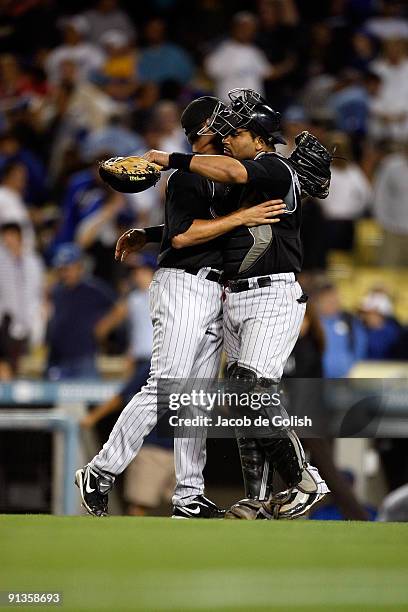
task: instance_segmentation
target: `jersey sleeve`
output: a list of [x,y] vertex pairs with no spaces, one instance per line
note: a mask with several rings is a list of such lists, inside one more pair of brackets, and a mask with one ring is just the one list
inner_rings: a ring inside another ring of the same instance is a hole
[[147,241],[147,242],[152,243],[159,243],[162,241],[163,237],[164,230],[164,226],[162,223],[161,225],[155,226],[146,227],[144,228]]
[[248,183],[254,183],[258,188],[271,193],[271,197],[285,197],[292,184],[292,176],[287,166],[277,157],[270,155],[266,155],[257,160],[245,160],[241,161],[247,171],[248,177]]
[[166,201],[167,213],[168,239],[170,240],[174,237],[187,231],[196,218],[200,218],[201,204],[203,197],[203,183],[200,176],[181,171],[175,171],[169,178],[167,188],[167,196]]

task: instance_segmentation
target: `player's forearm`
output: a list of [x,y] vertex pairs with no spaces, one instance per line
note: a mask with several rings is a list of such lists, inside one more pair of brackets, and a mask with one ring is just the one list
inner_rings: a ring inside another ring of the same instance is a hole
[[149,161],[156,163],[163,167],[193,172],[216,181],[224,183],[246,183],[248,180],[247,172],[244,166],[239,161],[227,156],[217,155],[199,155],[179,153],[175,152],[170,154],[166,152],[155,150],[150,150],[142,156]]
[[187,231],[174,237],[172,240],[172,246],[177,249],[193,246],[205,243],[218,237],[243,224],[239,216],[239,211],[225,216],[210,220],[206,220],[196,219]]
[[189,167],[190,171],[218,182],[225,183],[246,183],[248,179],[246,168],[237,160],[226,156],[216,155],[194,155],[191,160]]

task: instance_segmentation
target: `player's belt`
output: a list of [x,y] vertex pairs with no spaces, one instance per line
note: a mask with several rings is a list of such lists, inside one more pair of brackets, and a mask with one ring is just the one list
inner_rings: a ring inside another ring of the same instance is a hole
[[[232,280],[227,282],[227,286],[231,292],[238,292],[247,291],[251,289],[255,289],[260,288],[271,286],[276,280],[280,280],[280,278],[274,279],[269,276],[259,277],[255,279],[251,279],[251,284],[248,279]],[[295,278],[296,280],[296,273]]]
[[[222,273],[218,271],[214,270],[211,270],[203,277],[207,280],[213,281],[214,282],[221,283],[221,281]],[[199,271],[200,270],[185,269],[185,273],[186,272],[193,275],[197,275]]]
[[243,279],[235,281],[228,281],[227,286],[231,292],[239,292],[246,291],[252,289],[267,287],[272,285],[273,281],[268,275],[264,277],[260,277],[256,279],[252,279],[251,285],[248,279]]

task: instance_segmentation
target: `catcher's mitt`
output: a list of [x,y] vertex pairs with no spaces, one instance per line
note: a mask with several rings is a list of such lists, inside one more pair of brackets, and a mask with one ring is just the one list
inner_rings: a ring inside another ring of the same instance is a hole
[[162,168],[160,165],[150,162],[139,156],[131,156],[127,157],[114,157],[99,163],[99,173],[102,179],[111,187],[117,191],[125,193],[134,193],[143,191],[155,185],[160,178],[160,172]]
[[320,143],[318,139],[307,131],[304,131],[295,137],[296,147],[288,159],[298,176],[302,192],[302,198],[307,195],[323,199],[328,197],[331,177],[330,165],[334,156]]

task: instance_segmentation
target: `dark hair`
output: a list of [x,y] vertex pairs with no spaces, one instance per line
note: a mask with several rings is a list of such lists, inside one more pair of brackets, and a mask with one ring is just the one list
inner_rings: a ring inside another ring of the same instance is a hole
[[21,237],[22,233],[22,228],[20,224],[16,222],[8,222],[0,225],[0,234],[2,234],[8,231],[13,231],[18,232]]
[[0,181],[2,182],[12,173],[15,168],[19,166],[23,166],[22,162],[17,159],[13,158],[11,158],[4,163],[1,169],[0,176]]

